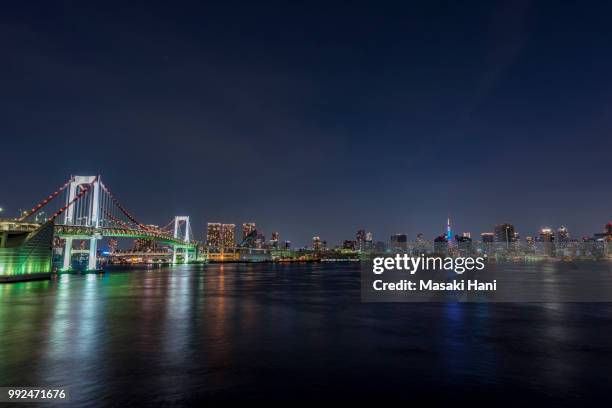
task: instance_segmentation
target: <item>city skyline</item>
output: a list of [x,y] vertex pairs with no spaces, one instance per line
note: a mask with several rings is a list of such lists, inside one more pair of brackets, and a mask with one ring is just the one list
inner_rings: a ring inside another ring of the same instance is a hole
[[[372,243],[381,242],[393,246],[395,236],[404,236],[407,242],[416,242],[420,240],[431,241],[443,237],[448,241],[453,241],[458,238],[464,239],[485,241],[484,235],[490,236],[491,242],[546,241],[542,238],[542,234],[550,234],[553,238],[568,241],[581,241],[587,239],[595,239],[597,234],[610,234],[612,230],[612,221],[604,223],[601,230],[590,233],[579,234],[573,233],[564,225],[554,227],[544,226],[532,231],[522,233],[515,229],[514,225],[509,223],[496,224],[489,231],[458,231],[452,230],[450,215],[447,219],[446,231],[428,238],[421,232],[416,232],[412,240],[407,232],[398,232],[382,237],[377,237],[369,230],[360,228],[356,230],[353,240],[359,249],[363,249],[359,241]],[[206,243],[206,245],[216,247],[227,247],[238,246],[239,242],[232,239],[221,244],[222,240],[219,235],[220,228],[230,227],[232,238],[239,227],[234,223],[208,222],[205,237],[201,241]],[[315,248],[323,243],[323,247],[339,247],[351,240],[350,236],[339,242],[330,242],[320,235],[313,235],[310,242],[297,247],[310,247]],[[257,229],[258,234],[262,234],[265,238],[265,242],[292,242],[291,238],[286,238],[277,230],[268,235],[261,229]],[[246,236],[244,230],[246,225],[256,227],[256,222],[242,223],[243,233],[243,240]],[[213,234],[213,241],[209,238]]]
[[[512,235],[516,234],[517,238],[523,241],[527,238],[536,238],[545,230],[550,230],[554,236],[562,229],[573,240],[581,240],[585,238],[592,238],[597,234],[608,231],[611,221],[602,222],[602,227],[591,232],[579,232],[567,227],[567,224],[551,225],[543,225],[523,231],[517,228],[514,224],[505,222],[493,224],[489,229],[478,231],[468,228],[458,228],[451,224],[451,216],[447,214],[446,223],[442,232],[432,232],[433,235],[429,236],[422,231],[411,231],[396,229],[389,233],[377,234],[373,232],[380,229],[374,228],[354,227],[353,236],[343,236],[337,241],[327,239],[323,234],[313,231],[309,239],[301,242],[285,235],[277,229],[271,229],[267,232],[266,227],[257,227],[258,223],[253,221],[243,222],[238,224],[226,222],[206,222],[200,233],[196,226],[194,239],[210,246],[238,246],[247,236],[250,232],[255,230],[259,234],[263,235],[266,241],[275,240],[280,243],[287,241],[291,243],[296,247],[309,247],[315,237],[321,239],[331,247],[339,247],[348,240],[359,242],[359,233],[368,234],[371,242],[382,242],[392,245],[393,235],[406,235],[409,243],[421,239],[432,241],[437,238],[442,237],[446,239],[466,236],[473,240],[480,240],[481,236],[489,234],[496,241],[505,241],[500,238],[497,228],[507,226],[511,227]],[[24,207],[14,211],[14,216],[10,215],[11,211],[4,207],[0,206],[0,219],[4,218],[8,219],[16,218],[25,213]],[[35,217],[37,221],[45,218],[46,212],[42,211]],[[214,234],[212,243],[209,235]],[[154,228],[156,224],[150,224]]]

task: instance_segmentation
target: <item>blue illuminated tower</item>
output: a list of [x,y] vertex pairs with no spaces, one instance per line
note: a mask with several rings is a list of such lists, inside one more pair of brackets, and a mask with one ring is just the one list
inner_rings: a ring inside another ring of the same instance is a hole
[[447,242],[449,242],[449,244],[452,240],[452,234],[450,222],[450,214],[447,219]]

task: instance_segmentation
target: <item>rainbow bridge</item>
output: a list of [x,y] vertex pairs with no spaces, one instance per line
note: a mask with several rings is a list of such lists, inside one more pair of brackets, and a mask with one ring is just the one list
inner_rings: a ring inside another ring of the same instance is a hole
[[[72,176],[56,190],[15,221],[24,226],[41,226],[47,223],[54,223],[54,236],[64,239],[63,260],[63,270],[70,270],[73,240],[89,240],[88,270],[97,270],[97,241],[103,238],[113,237],[118,238],[151,239],[171,246],[173,250],[173,263],[177,263],[179,256],[184,263],[197,259],[198,242],[194,241],[188,216],[177,216],[163,227],[142,224],[122,205],[101,180],[101,175],[95,176]],[[43,209],[53,211],[49,217],[43,217],[33,224],[27,221],[40,215]]]

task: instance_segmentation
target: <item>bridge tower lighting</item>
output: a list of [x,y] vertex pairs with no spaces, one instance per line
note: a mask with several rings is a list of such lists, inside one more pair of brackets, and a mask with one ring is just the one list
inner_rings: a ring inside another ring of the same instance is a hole
[[[190,233],[191,229],[189,216],[175,216],[174,223],[174,238],[182,240],[186,244],[190,244]],[[173,264],[177,264],[177,245],[174,245],[173,250]],[[183,259],[185,263],[188,261],[189,251],[185,246],[184,251],[184,257]],[[185,225],[184,226],[184,232],[181,238],[181,224]]]
[[[98,176],[73,176],[68,187],[68,193],[66,197],[66,204],[68,207],[64,216],[64,224],[69,225],[79,225],[96,228],[100,227],[100,188],[101,178],[99,174]],[[79,187],[83,188],[84,185],[92,189],[92,199],[88,202],[88,206],[81,211],[85,216],[76,219],[75,205],[68,205],[73,202],[79,192]],[[101,238],[97,233],[89,239],[90,243],[89,249],[88,270],[94,270],[97,266],[97,240]],[[63,263],[63,269],[68,271],[71,267],[71,259],[73,238],[66,236]]]

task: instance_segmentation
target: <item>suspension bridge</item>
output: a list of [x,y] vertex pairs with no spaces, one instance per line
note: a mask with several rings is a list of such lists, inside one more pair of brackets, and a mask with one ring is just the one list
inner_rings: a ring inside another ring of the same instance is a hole
[[177,263],[179,259],[185,263],[196,258],[198,242],[194,240],[188,216],[177,216],[162,228],[152,225],[146,225],[138,221],[134,215],[125,208],[101,180],[101,176],[72,176],[51,194],[36,205],[29,211],[24,212],[17,221],[24,223],[42,213],[43,208],[50,216],[43,219],[47,223],[53,223],[54,234],[64,240],[62,270],[71,270],[71,260],[74,240],[89,241],[88,270],[97,270],[97,248],[99,240],[110,237],[151,239],[171,246],[173,251],[172,258],[173,263]]

